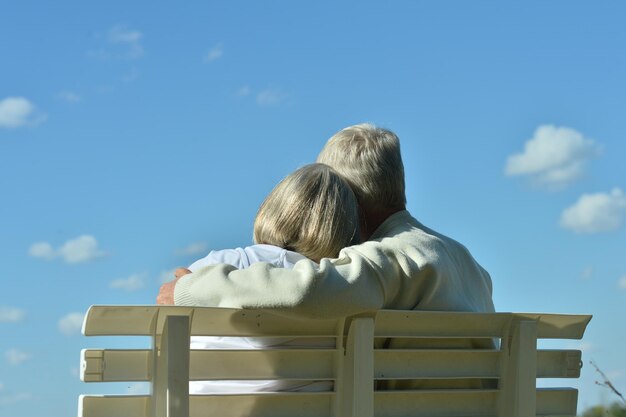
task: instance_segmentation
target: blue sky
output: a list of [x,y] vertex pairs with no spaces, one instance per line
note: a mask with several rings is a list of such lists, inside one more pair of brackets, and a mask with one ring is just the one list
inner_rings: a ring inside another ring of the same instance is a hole
[[626,180],[624,135],[626,6],[615,2],[533,1],[521,3],[441,1],[403,2],[213,2],[209,3],[22,1],[4,5],[0,18],[0,250],[3,272],[0,306],[0,416],[74,415],[78,393],[129,390],[128,386],[99,388],[79,382],[77,372],[80,348],[105,346],[111,342],[82,338],[78,333],[81,316],[91,304],[152,303],[162,279],[176,266],[188,264],[211,249],[249,245],[255,209],[278,180],[296,168],[314,160],[327,138],[344,126],[367,121],[390,128],[400,136],[406,171],[409,210],[422,222],[463,242],[492,276],[497,310],[594,314],[584,342],[567,345],[584,348],[585,365],[580,385],[581,408],[613,397],[593,382],[599,378],[587,361],[592,358],[622,390],[626,389],[626,337],[622,320],[626,313]]

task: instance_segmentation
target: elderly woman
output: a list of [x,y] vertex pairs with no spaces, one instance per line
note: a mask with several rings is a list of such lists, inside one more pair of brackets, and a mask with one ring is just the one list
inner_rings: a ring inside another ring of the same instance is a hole
[[[359,243],[359,222],[357,201],[349,185],[331,168],[323,164],[316,163],[304,166],[283,179],[270,193],[259,208],[254,225],[254,245],[243,248],[229,249],[211,252],[205,257],[193,263],[188,270],[178,270],[177,275],[199,270],[205,266],[224,263],[240,268],[245,268],[256,262],[266,262],[279,267],[292,268],[298,260],[308,258],[318,263],[323,258],[336,258],[342,248]],[[332,389],[332,383],[325,381],[316,382],[282,381],[200,381],[190,383],[190,394],[203,394],[217,392],[283,391],[317,391]],[[263,346],[303,346],[332,344],[333,340],[289,339],[282,338],[262,339],[218,337],[192,337],[190,346],[194,349],[252,349]]]

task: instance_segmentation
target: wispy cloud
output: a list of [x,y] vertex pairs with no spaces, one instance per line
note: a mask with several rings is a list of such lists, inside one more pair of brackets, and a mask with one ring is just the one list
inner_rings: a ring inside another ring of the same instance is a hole
[[560,219],[560,224],[563,228],[571,230],[578,233],[592,233],[607,232],[615,230],[621,226],[624,214],[626,213],[626,196],[620,188],[614,188],[611,192],[607,193],[583,194],[574,205],[564,210]]
[[71,91],[65,90],[60,92],[57,96],[59,99],[68,103],[72,103],[72,104],[81,102],[83,98],[79,95]]
[[58,251],[59,255],[64,259],[64,261],[71,264],[87,262],[104,256],[104,252],[99,249],[97,240],[93,236],[87,235],[83,235],[68,241],[63,244],[63,245]]
[[19,365],[29,359],[30,359],[31,355],[29,353],[22,351],[18,349],[10,349],[5,352],[5,359],[9,364],[14,366]]
[[28,254],[32,257],[38,258],[46,260],[51,260],[58,256],[57,251],[47,242],[37,242],[30,246]]
[[0,306],[0,323],[13,323],[21,321],[25,316],[25,311],[17,308],[5,306]]
[[140,31],[123,24],[119,24],[110,28],[106,33],[104,37],[98,36],[102,42],[99,48],[87,51],[87,57],[93,59],[100,61],[119,60],[133,60],[141,58],[145,52],[143,45],[144,34]]
[[34,104],[24,97],[8,97],[0,100],[0,128],[16,128],[24,126],[34,126],[44,121],[46,117],[45,114],[38,112]]
[[76,238],[68,240],[60,247],[56,250],[49,242],[37,242],[30,247],[28,252],[30,256],[45,260],[52,260],[60,257],[67,263],[72,264],[88,262],[102,257],[107,254],[100,249],[97,241],[92,235],[83,235]]
[[126,25],[116,25],[109,30],[107,37],[108,41],[113,44],[117,44],[125,46],[127,49],[125,54],[127,58],[136,59],[142,57],[144,54],[144,49],[142,45],[143,33],[138,30],[130,28]]
[[175,252],[176,255],[181,256],[188,256],[193,255],[206,254],[208,249],[208,244],[205,242],[194,242],[183,248],[177,249]]
[[207,62],[211,62],[215,61],[219,59],[223,56],[224,51],[222,43],[218,43],[210,49],[208,53],[205,56],[204,61]]
[[626,290],[626,275],[625,273],[618,281],[618,287],[621,289]]
[[84,313],[74,312],[73,313],[69,313],[61,318],[58,322],[58,328],[61,333],[67,336],[78,334],[81,332],[82,326],[84,319]]
[[263,106],[265,107],[278,105],[285,101],[288,96],[279,89],[266,89],[259,92],[256,97],[256,101],[259,106]]
[[110,288],[123,290],[129,292],[136,291],[144,288],[145,284],[145,274],[139,273],[134,274],[126,278],[121,278],[113,280],[110,284]]
[[505,168],[506,176],[528,176],[535,184],[549,188],[562,188],[581,177],[584,173],[587,162],[600,154],[601,148],[592,140],[583,136],[580,132],[568,127],[559,127],[551,125],[542,125],[537,128],[533,137],[525,143],[523,152],[509,156]]

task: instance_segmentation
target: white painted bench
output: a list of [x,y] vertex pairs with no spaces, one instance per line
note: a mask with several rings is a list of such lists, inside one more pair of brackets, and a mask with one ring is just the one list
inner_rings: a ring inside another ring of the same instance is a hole
[[[92,306],[86,315],[83,330],[86,336],[131,335],[151,336],[153,349],[140,350],[84,349],[81,354],[81,379],[86,382],[125,381],[150,381],[151,395],[82,395],[79,400],[79,417],[347,417],[468,417],[472,416],[493,417],[576,416],[577,390],[572,388],[536,388],[536,378],[576,378],[580,376],[581,352],[577,350],[537,350],[537,339],[581,339],[591,316],[575,315],[500,313],[493,314],[397,311],[386,310],[333,320],[312,320],[288,318],[266,310],[246,310],[160,306]],[[281,380],[334,380],[334,392],[293,392],[205,395],[189,395],[189,380],[214,380],[274,379]],[[248,337],[330,337],[337,341],[334,348],[270,349],[239,351],[217,350],[189,350],[189,335],[243,336]],[[500,339],[499,349],[375,349],[374,338],[466,338]],[[375,390],[375,381],[387,379],[450,380],[459,379],[494,380],[494,388],[468,389],[428,389],[397,391]]]

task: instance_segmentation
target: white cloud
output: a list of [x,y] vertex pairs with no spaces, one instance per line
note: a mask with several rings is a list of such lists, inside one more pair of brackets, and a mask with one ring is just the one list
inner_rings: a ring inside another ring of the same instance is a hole
[[143,33],[137,30],[129,28],[125,25],[116,25],[109,30],[107,38],[110,43],[124,45],[128,48],[126,53],[126,57],[134,59],[139,58],[145,53],[142,45]]
[[204,62],[212,62],[221,58],[223,54],[223,47],[222,43],[220,43],[211,48],[211,49],[206,55],[204,60],[206,61]]
[[618,286],[621,290],[622,289],[626,290],[626,275],[623,275],[618,281]]
[[110,287],[114,289],[118,289],[130,292],[138,290],[144,288],[144,274],[133,274],[126,278],[116,279],[110,283]]
[[505,173],[510,176],[529,176],[536,184],[554,188],[561,188],[579,178],[583,175],[588,160],[599,155],[601,151],[600,147],[592,140],[585,137],[576,130],[566,127],[559,127],[551,125],[541,125],[536,130],[533,137],[525,143],[523,152],[508,157]]
[[256,97],[257,104],[261,106],[272,106],[277,105],[283,102],[287,97],[287,95],[281,91],[276,89],[267,89],[258,93]]
[[60,256],[67,263],[71,264],[88,262],[105,256],[106,253],[99,248],[97,240],[92,235],[83,235],[76,238],[68,240],[59,249],[54,249],[50,243],[46,242],[38,242],[32,245],[29,249],[28,254],[33,257],[47,260],[51,260]]
[[31,257],[39,258],[47,260],[51,260],[57,256],[56,252],[50,244],[46,242],[38,242],[30,246],[28,253]]
[[67,91],[63,91],[58,94],[58,98],[69,103],[77,103],[82,101],[82,97],[79,95],[73,92],[69,91],[65,90]]
[[8,97],[0,101],[0,128],[16,128],[27,125],[35,125],[45,120],[45,115],[41,114],[37,114],[35,106],[28,100],[22,97]]
[[4,306],[0,306],[0,323],[4,323],[17,322],[21,321],[25,315],[25,311],[17,308],[10,307]]
[[16,349],[10,349],[5,352],[5,357],[7,362],[11,365],[18,365],[29,359],[31,356],[30,354],[20,350]]
[[69,336],[81,333],[82,326],[84,319],[84,313],[74,312],[66,315],[59,319],[58,323],[58,327],[59,331],[65,335]]
[[204,254],[208,251],[208,246],[206,242],[194,242],[183,248],[175,250],[175,254],[181,256],[188,256],[193,255]]
[[87,262],[102,257],[105,253],[98,248],[98,242],[93,236],[87,235],[83,235],[74,239],[68,240],[58,251],[65,261],[69,264]]
[[626,212],[626,196],[621,189],[615,188],[609,193],[583,194],[574,205],[564,210],[561,216],[560,223],[562,227],[578,233],[595,233],[612,231],[617,229],[621,226],[623,217]]
[[3,391],[4,389],[4,383],[0,382],[0,391]]

